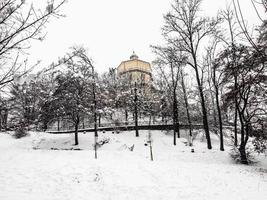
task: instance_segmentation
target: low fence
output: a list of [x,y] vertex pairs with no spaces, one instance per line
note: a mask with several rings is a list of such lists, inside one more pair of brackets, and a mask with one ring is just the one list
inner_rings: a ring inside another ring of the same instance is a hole
[[[158,125],[152,124],[154,125],[140,125],[138,126],[138,130],[171,130],[173,129],[173,125],[172,124]],[[123,125],[125,126],[104,127],[98,127],[97,130],[100,131],[118,131],[116,130],[123,131],[128,131],[135,130],[135,126],[131,125],[126,125],[128,126]],[[60,134],[73,133],[76,131],[72,130],[67,130],[69,131],[48,131],[48,133],[55,134]],[[79,129],[78,132],[94,132],[94,128],[87,128],[85,129]],[[203,129],[203,125],[196,124],[191,126],[194,129]],[[189,129],[189,125],[185,124],[180,124],[179,127],[181,129]]]

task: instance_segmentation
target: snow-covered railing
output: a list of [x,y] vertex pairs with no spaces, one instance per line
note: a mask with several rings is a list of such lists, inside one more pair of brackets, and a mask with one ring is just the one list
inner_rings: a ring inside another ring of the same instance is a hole
[[[173,125],[172,124],[162,125],[157,125],[153,124],[155,125],[140,125],[138,126],[138,130],[169,130],[173,129]],[[106,127],[98,127],[97,131],[112,131],[117,130],[124,131],[135,130],[135,126],[133,125],[126,125],[122,126]],[[55,134],[59,134],[72,133],[76,132],[73,130],[70,130],[66,131],[48,131],[48,133]],[[87,128],[85,129],[79,129],[78,132],[94,132],[94,128]],[[196,124],[191,126],[194,129],[203,129],[203,125],[199,124]],[[179,125],[180,129],[189,129],[189,125],[185,124],[181,124]]]

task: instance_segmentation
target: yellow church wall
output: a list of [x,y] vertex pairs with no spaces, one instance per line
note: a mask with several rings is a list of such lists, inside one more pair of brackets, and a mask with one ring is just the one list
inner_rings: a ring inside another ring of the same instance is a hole
[[132,83],[136,82],[138,83],[142,83],[146,84],[151,82],[152,80],[151,71],[151,67],[150,63],[140,60],[139,60],[137,55],[133,52],[133,54],[130,58],[130,60],[124,61],[117,67],[117,73],[119,76],[126,77]]
[[130,61],[125,61],[121,63],[117,69],[119,74],[129,71],[134,70],[140,70],[145,71],[149,73],[151,72],[151,68],[149,63],[144,62],[137,60],[132,60]]

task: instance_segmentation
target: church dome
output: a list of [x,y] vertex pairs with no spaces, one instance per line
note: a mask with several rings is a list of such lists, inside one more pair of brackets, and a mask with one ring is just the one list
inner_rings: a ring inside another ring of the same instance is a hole
[[133,50],[133,53],[130,57],[131,61],[132,60],[138,59],[138,57]]

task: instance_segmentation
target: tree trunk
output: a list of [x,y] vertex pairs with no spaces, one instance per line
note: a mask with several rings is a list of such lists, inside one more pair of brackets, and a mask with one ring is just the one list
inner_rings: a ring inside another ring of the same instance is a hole
[[128,112],[126,108],[125,111],[125,124],[128,125]]
[[207,113],[206,109],[205,100],[203,92],[202,84],[201,84],[199,75],[196,62],[195,60],[195,66],[196,66],[195,68],[196,76],[198,87],[199,92],[200,96],[202,110],[203,120],[204,131],[205,131],[207,142],[207,147],[208,149],[212,149],[211,141],[210,137],[208,121],[207,117]]
[[79,144],[78,139],[78,129],[79,125],[79,121],[78,119],[76,123],[75,121],[75,145],[78,145]]
[[241,144],[239,148],[241,162],[242,164],[246,164],[247,166],[248,162],[245,148],[245,145]]
[[[151,161],[153,161],[153,157],[152,144],[152,137],[150,127],[148,131],[149,131],[149,139],[148,137],[149,140],[150,154]],[[151,124],[151,115],[150,113],[149,120],[149,128]]]
[[99,113],[98,123],[98,127],[101,127],[101,114]]
[[211,95],[212,103],[214,111],[213,112],[213,116],[215,131],[216,136],[218,134],[217,129],[218,129],[217,118],[216,113],[217,115],[216,111],[217,107],[217,103],[215,106],[214,98],[212,94]]
[[135,85],[134,92],[135,96],[134,100],[135,106],[135,115],[134,113],[135,121],[135,127],[136,137],[139,137],[138,124],[138,115],[137,100],[138,102],[137,93],[137,85],[135,81]]
[[57,123],[57,131],[60,131],[60,118],[58,116]]
[[[177,137],[180,138],[180,129],[179,116],[178,103],[177,104],[176,110],[177,116]],[[177,101],[176,100],[176,102],[177,102]]]
[[7,131],[7,127],[8,115],[8,111],[9,110],[5,109],[3,121],[2,125],[3,124],[4,131]]
[[96,98],[94,101],[95,106],[94,111],[94,133],[95,143],[94,147],[95,153],[95,159],[97,159],[97,147],[98,141],[97,143],[98,138],[97,125],[97,120],[96,105]]
[[219,102],[219,96],[218,89],[215,85],[215,90],[216,102],[218,114],[219,125],[220,141],[220,150],[223,151],[224,151],[224,143],[223,134],[222,119],[221,114],[221,110]]
[[177,103],[176,92],[174,88],[173,95],[173,144],[176,145],[176,133],[178,136],[177,132],[179,132],[176,130],[179,130],[178,123],[177,124],[178,116]]
[[97,142],[98,138],[97,123],[97,107],[96,92],[96,86],[95,81],[94,79],[93,88],[93,93],[94,107],[93,112],[94,110],[94,131],[95,143],[94,147],[95,153],[95,159],[97,159]]
[[48,127],[48,122],[45,121],[43,125],[43,130],[46,131]]
[[184,99],[185,103],[187,118],[189,126],[189,146],[192,146],[192,126],[190,114],[189,110],[189,106],[188,101],[187,94],[184,82],[184,76],[182,70],[181,72],[181,80],[183,92]]
[[82,120],[82,124],[84,130],[85,128],[85,118],[83,117]]
[[[220,143],[220,150],[223,151],[224,151],[224,142],[223,135],[222,118],[220,105],[219,96],[219,88],[216,76],[216,69],[217,68],[213,67],[213,78],[212,78],[215,91],[215,95],[217,111],[218,115],[219,127]],[[217,127],[216,128],[217,130]]]
[[234,145],[237,146],[238,146],[237,130],[237,124],[238,110],[237,105],[238,107],[237,96],[237,89],[238,91],[237,84],[237,76],[235,76],[235,84],[234,82],[235,91],[236,95],[234,96],[235,100],[234,98],[235,102],[235,106],[234,110],[235,109],[234,124]]
[[191,54],[194,62],[193,67],[195,71],[198,88],[200,97],[202,110],[203,120],[203,124],[206,137],[207,141],[207,147],[208,149],[212,149],[211,141],[210,137],[208,121],[207,115],[207,111],[206,108],[204,95],[203,90],[203,86],[200,80],[200,76],[199,76],[197,60],[196,54],[193,43],[192,38],[190,38],[190,44]]
[[246,152],[246,148],[245,133],[245,127],[242,115],[244,114],[239,110],[239,109],[238,107],[238,111],[240,122],[240,126],[241,130],[240,132],[241,136],[241,140],[239,149],[241,162],[243,164],[248,164],[247,156]]
[[0,112],[0,131],[2,131],[2,120],[1,109]]
[[161,114],[162,120],[162,124],[165,124],[166,118],[166,114],[162,112],[162,116]]

